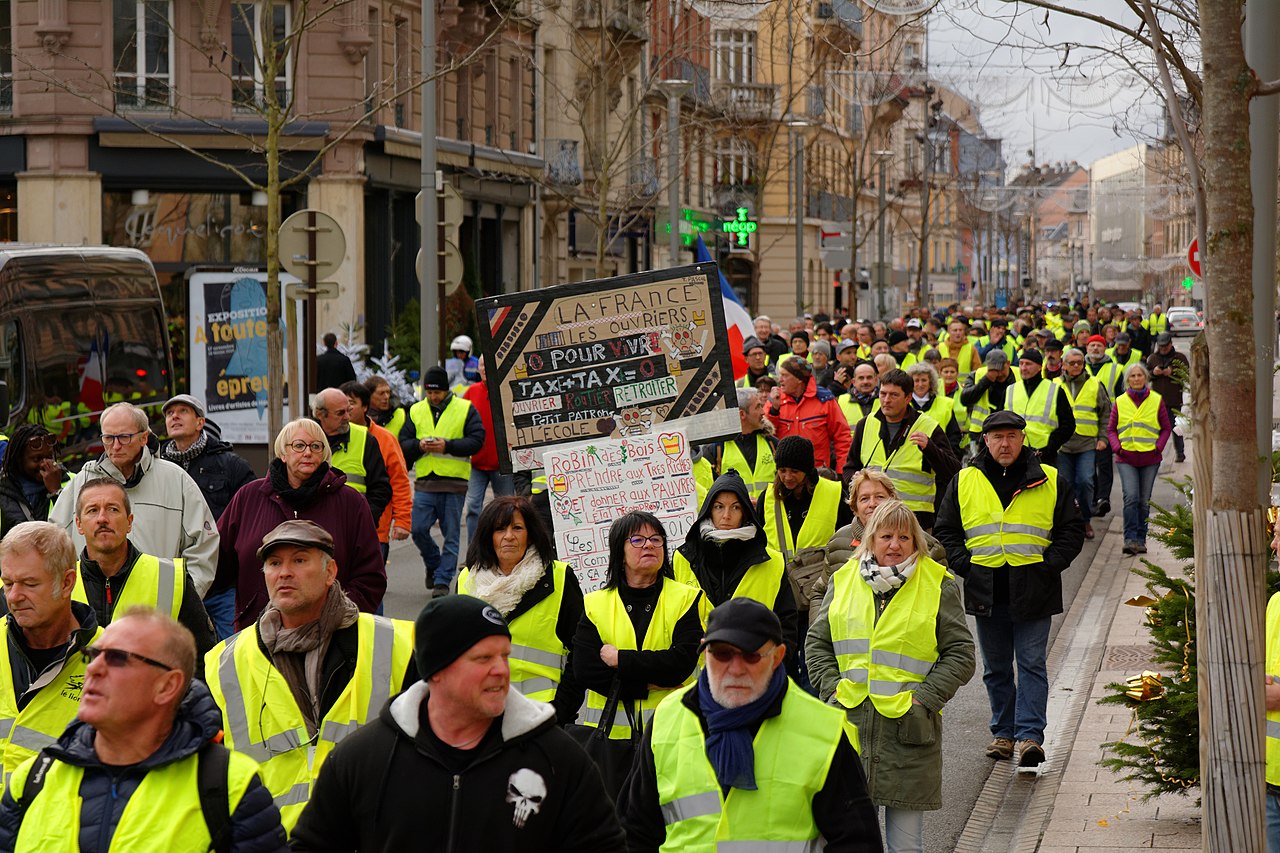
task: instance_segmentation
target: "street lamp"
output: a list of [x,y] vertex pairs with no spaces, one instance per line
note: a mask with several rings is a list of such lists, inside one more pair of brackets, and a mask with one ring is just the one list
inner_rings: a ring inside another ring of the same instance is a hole
[[805,201],[804,170],[804,142],[800,134],[803,129],[813,125],[809,119],[801,117],[793,117],[786,121],[795,150],[795,171],[793,180],[796,204],[795,231],[796,250],[795,273],[795,287],[796,317],[801,318],[804,314],[804,205]]
[[877,246],[878,258],[876,278],[878,314],[878,319],[884,320],[887,313],[885,302],[885,253],[886,231],[886,195],[887,165],[888,159],[892,156],[892,152],[887,150],[878,150],[873,153],[878,162],[878,192],[879,214],[877,228]]
[[679,236],[677,223],[679,218],[678,193],[679,187],[679,119],[680,99],[692,88],[692,82],[684,79],[665,79],[656,84],[659,91],[667,97],[668,151],[668,218],[670,265],[676,265],[679,254]]

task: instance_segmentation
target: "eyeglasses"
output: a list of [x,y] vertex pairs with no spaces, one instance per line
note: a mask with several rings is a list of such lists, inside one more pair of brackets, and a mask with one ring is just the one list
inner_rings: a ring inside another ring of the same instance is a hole
[[659,548],[663,547],[665,543],[665,537],[660,535],[646,536],[630,536],[627,541],[634,547],[640,549],[644,548],[648,546]]
[[139,435],[145,434],[141,431],[125,434],[102,434],[101,437],[104,445],[122,445],[130,442]]
[[120,649],[104,648],[93,646],[87,646],[82,650],[81,655],[86,666],[90,664],[100,656],[104,657],[108,666],[112,668],[122,668],[127,666],[131,660],[136,660],[141,662],[166,671],[175,671],[177,668],[137,653]]
[[33,436],[28,442],[28,448],[38,451],[50,450],[56,448],[56,439],[51,435]]
[[736,657],[741,657],[744,663],[748,665],[758,664],[766,656],[772,652],[772,648],[763,652],[758,651],[750,652],[743,651],[735,647],[727,645],[716,645],[707,647],[707,653],[718,662],[728,664]]
[[293,441],[286,446],[298,453],[302,453],[309,450],[317,454],[322,453],[325,447],[324,443],[314,442]]

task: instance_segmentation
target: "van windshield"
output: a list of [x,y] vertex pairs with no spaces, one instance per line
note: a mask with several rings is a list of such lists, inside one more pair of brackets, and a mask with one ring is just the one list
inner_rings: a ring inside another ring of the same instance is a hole
[[[33,388],[22,389],[29,405],[27,420],[44,424],[64,444],[95,440],[98,433],[97,419],[104,407],[123,400],[143,407],[155,418],[171,391],[160,314],[148,309],[121,310],[107,307],[75,306],[34,313],[31,324],[23,323],[23,333],[27,336],[26,355],[33,361]],[[15,403],[22,399],[21,391],[11,388]]]

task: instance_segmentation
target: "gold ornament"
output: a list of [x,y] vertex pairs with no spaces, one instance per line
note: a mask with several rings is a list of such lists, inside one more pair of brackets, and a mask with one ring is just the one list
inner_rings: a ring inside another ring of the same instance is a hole
[[1130,677],[1126,682],[1125,696],[1132,700],[1142,702],[1156,700],[1164,697],[1165,689],[1162,682],[1162,676],[1156,671],[1144,671],[1139,675]]
[[1138,607],[1149,607],[1158,603],[1157,600],[1149,596],[1140,594],[1130,598],[1124,602],[1126,605]]

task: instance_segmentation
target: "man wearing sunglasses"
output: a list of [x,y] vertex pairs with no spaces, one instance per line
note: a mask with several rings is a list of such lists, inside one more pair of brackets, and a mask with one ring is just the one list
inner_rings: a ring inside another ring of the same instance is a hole
[[55,740],[76,715],[85,668],[79,652],[101,633],[94,611],[85,604],[71,600],[71,591],[76,582],[75,556],[68,534],[49,522],[35,521],[17,524],[0,543],[0,579],[3,583],[7,614],[0,622],[0,728],[0,755],[3,759],[2,785],[21,763]]
[[725,842],[815,845],[820,836],[829,851],[882,851],[879,827],[858,753],[856,731],[842,712],[808,695],[786,676],[782,663],[786,653],[780,621],[770,608],[752,599],[734,597],[710,613],[703,643],[707,663],[695,684],[682,688],[658,706],[617,802],[630,852],[669,849],[710,849]]
[[216,743],[222,721],[206,687],[193,679],[196,646],[189,632],[175,621],[148,608],[135,608],[111,624],[82,654],[86,661],[78,717],[54,743],[15,771],[0,803],[0,849],[93,850],[116,849],[182,851],[232,849],[262,851],[286,851],[286,837],[270,793],[259,778],[257,763]]
[[99,422],[104,449],[102,456],[88,462],[62,491],[48,519],[68,531],[77,550],[85,546],[85,538],[75,528],[75,516],[81,487],[91,480],[107,477],[124,485],[135,509],[136,525],[131,539],[141,552],[163,558],[183,558],[198,595],[202,598],[213,581],[218,560],[219,536],[215,520],[197,484],[178,464],[154,456],[148,445],[150,435],[148,417],[143,410],[129,403],[117,403],[104,409]]

